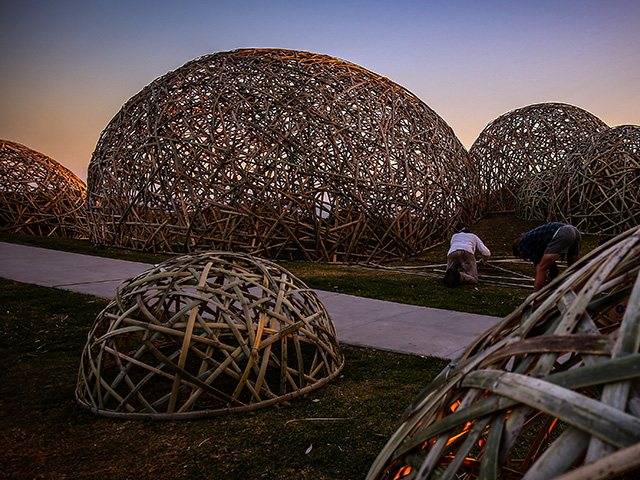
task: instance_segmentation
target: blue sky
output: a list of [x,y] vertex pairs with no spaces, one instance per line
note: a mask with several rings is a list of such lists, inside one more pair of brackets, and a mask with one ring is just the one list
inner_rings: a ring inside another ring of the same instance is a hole
[[435,111],[453,128],[467,149],[491,120],[509,111],[530,104],[553,101],[569,103],[588,110],[610,125],[640,124],[640,1],[457,1],[395,1],[303,0],[271,2],[267,0],[173,1],[43,1],[19,0],[3,2],[0,31],[0,138],[17,142],[52,157],[86,181],[86,170],[101,131],[128,99],[156,78],[201,55],[240,48],[285,48],[325,54],[348,60],[396,82],[413,92]]

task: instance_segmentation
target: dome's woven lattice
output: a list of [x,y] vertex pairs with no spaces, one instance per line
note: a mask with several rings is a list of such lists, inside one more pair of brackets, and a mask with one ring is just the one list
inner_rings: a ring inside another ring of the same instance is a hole
[[339,373],[344,363],[332,321],[316,294],[293,275],[277,265],[248,255],[225,252],[205,252],[178,257],[164,262],[123,283],[117,290],[115,299],[99,314],[90,332],[83,352],[76,393],[77,402],[95,413],[111,417],[172,419],[195,418],[250,410],[288,401],[324,385]]
[[530,480],[611,478],[640,465],[640,227],[636,227],[597,248],[538,293],[530,296],[523,305],[472,344],[461,357],[447,367],[412,403],[405,413],[398,429],[371,467],[368,479],[525,479]]
[[624,125],[609,129],[589,139],[581,149],[570,157],[565,168],[560,170],[553,185],[552,216],[575,225],[582,231],[595,234],[617,234],[640,224],[640,125]]
[[93,241],[145,250],[177,252],[196,251],[204,248],[237,251],[278,259],[300,258],[315,261],[380,261],[412,255],[444,239],[460,222],[473,219],[477,178],[472,161],[450,127],[434,111],[406,89],[357,65],[324,55],[289,50],[251,49],[217,53],[198,58],[155,80],[126,103],[101,134],[88,170],[88,207],[90,231]]
[[52,236],[71,238],[86,238],[88,234],[85,203],[86,197],[86,186],[77,176],[54,160],[43,154],[17,143],[0,139],[0,230],[13,233]]
[[516,200],[516,211],[518,216],[527,220],[546,220],[549,214],[552,197],[553,184],[557,174],[556,170],[546,170],[531,174],[528,180],[521,185],[518,192]]
[[607,125],[597,117],[578,107],[561,103],[545,103],[531,105],[508,112],[489,123],[475,141],[469,151],[478,165],[483,198],[483,212],[495,212],[515,209],[517,195],[520,187],[534,175],[545,170],[553,170],[564,164],[569,154],[583,141],[593,135],[606,129]]

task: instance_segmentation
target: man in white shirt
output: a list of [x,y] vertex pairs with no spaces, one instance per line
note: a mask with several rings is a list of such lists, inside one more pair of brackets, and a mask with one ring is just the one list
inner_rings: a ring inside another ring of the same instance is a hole
[[478,280],[477,265],[475,256],[476,248],[482,257],[482,262],[485,262],[490,257],[491,253],[479,237],[465,228],[459,233],[453,235],[450,242],[450,248],[447,255],[447,270],[444,279],[445,286],[452,287],[458,284],[477,284]]

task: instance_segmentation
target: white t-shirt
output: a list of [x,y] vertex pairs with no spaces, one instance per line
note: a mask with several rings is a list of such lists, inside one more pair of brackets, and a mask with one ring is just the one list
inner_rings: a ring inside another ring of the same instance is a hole
[[479,237],[472,233],[467,233],[462,232],[452,235],[450,243],[450,248],[447,255],[457,250],[465,250],[475,255],[476,248],[482,256],[489,257],[491,254],[490,250],[486,247]]

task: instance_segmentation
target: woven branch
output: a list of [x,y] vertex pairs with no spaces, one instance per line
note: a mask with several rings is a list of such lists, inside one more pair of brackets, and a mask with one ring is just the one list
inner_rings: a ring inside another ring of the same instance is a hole
[[618,234],[630,228],[640,225],[640,125],[624,125],[609,129],[590,138],[570,158],[565,167],[559,170],[552,185],[553,196],[551,213],[554,217],[576,225],[582,231],[595,234]]
[[85,203],[87,186],[70,171],[52,159],[40,153],[14,142],[0,140],[0,230],[13,233],[75,238],[86,238],[88,234]]
[[[546,480],[558,478],[570,471],[580,473],[570,478],[609,478],[640,467],[640,456],[628,453],[640,449],[640,227],[635,227],[594,250],[544,289],[528,298],[520,307],[483,335],[416,397],[405,413],[397,431],[381,452],[369,471],[368,479],[386,479],[494,478]],[[626,462],[614,462],[617,457],[624,457]]]
[[91,160],[88,175],[88,214],[92,241],[144,250],[185,253],[210,248],[250,253],[268,258],[320,261],[378,262],[411,256],[448,237],[460,224],[477,218],[477,171],[467,152],[447,123],[417,97],[388,79],[346,61],[323,55],[287,50],[264,49],[223,52],[198,58],[155,80],[127,102],[102,133]]
[[469,151],[479,166],[483,208],[484,213],[514,210],[519,190],[536,174],[562,166],[570,153],[591,136],[606,129],[607,125],[589,112],[575,106],[559,103],[543,103],[528,106],[508,112],[489,123],[475,141]]
[[76,392],[77,401],[92,412],[108,417],[174,419],[197,418],[251,410],[287,401],[318,388],[334,378],[342,369],[344,361],[330,317],[315,293],[290,273],[273,263],[246,255],[221,252],[207,252],[173,258],[123,283],[117,290],[115,299],[99,314],[91,330],[82,357]]

